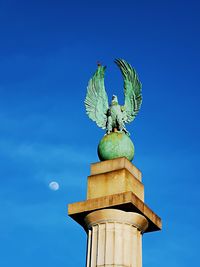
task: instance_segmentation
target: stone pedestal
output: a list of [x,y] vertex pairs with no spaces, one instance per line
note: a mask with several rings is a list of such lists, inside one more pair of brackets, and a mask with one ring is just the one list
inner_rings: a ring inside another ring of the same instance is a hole
[[87,267],[142,267],[142,233],[160,230],[162,226],[161,220],[144,202],[144,186],[142,183],[142,176],[140,171],[129,161],[125,158],[117,158],[117,159],[96,163],[91,165],[91,174],[88,178],[87,200],[80,202],[73,203],[68,205],[68,214],[84,228],[88,235],[87,263]]

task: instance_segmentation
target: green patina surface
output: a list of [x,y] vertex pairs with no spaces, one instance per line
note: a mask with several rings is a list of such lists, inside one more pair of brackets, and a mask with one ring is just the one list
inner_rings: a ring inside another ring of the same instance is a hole
[[129,63],[122,59],[116,59],[115,62],[120,69],[124,80],[124,105],[122,106],[118,103],[118,99],[116,95],[113,95],[111,103],[109,104],[108,97],[105,88],[104,82],[104,78],[106,67],[99,64],[97,70],[89,81],[87,89],[87,93],[85,101],[86,112],[91,120],[95,121],[97,125],[103,129],[106,129],[106,133],[109,134],[115,130],[116,128],[119,132],[123,131],[129,135],[129,134],[125,126],[125,124],[133,121],[137,115],[140,109],[142,101],[142,86],[140,82],[137,74],[135,70]]
[[140,109],[142,101],[142,85],[134,68],[129,63],[122,59],[116,59],[115,62],[119,68],[122,74],[124,82],[124,105],[119,105],[117,95],[112,95],[112,100],[109,105],[108,97],[105,89],[104,78],[106,67],[99,64],[97,70],[89,81],[85,101],[86,112],[90,119],[94,121],[100,127],[106,130],[106,134],[99,143],[98,150],[98,156],[101,161],[105,160],[114,159],[120,157],[125,157],[131,161],[134,155],[134,146],[129,136],[130,135],[125,126],[125,124],[132,122],[137,115]]
[[129,160],[132,161],[132,160],[134,156],[134,147],[133,143],[129,137],[128,136],[128,135],[123,132],[113,132],[109,134],[104,136],[101,140],[98,146],[98,154],[99,158],[101,161],[118,158],[119,157],[125,157]]

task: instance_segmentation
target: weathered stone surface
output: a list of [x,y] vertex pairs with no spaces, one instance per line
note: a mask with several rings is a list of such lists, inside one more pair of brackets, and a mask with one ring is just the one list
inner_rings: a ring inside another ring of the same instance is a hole
[[93,225],[98,224],[105,223],[116,222],[124,224],[129,224],[135,227],[140,231],[143,233],[147,228],[148,226],[148,221],[143,215],[133,212],[126,212],[121,210],[115,209],[103,209],[89,213],[84,220],[89,230]]
[[115,159],[103,161],[102,162],[92,163],[90,167],[90,174],[93,175],[100,174],[108,172],[115,170],[123,169],[127,169],[132,175],[140,181],[142,181],[142,174],[140,170],[132,163],[124,157],[120,157]]
[[147,219],[149,223],[148,227],[145,232],[149,232],[154,231],[161,230],[162,226],[161,219],[141,200],[137,196],[131,192],[125,192],[123,193],[117,194],[96,198],[85,200],[87,201],[73,203],[68,205],[68,215],[76,221],[85,228],[85,224],[84,219],[90,212],[98,210],[107,208],[118,209],[123,211],[136,212],[143,215]]
[[100,197],[125,192],[131,191],[132,192],[139,198],[143,201],[144,201],[144,187],[142,183],[131,174],[128,170],[124,168],[124,169],[115,170],[105,173],[100,174],[92,175],[88,177],[87,198],[88,199]]
[[148,220],[143,216],[137,213],[131,212],[125,212],[120,210],[114,209],[104,209],[92,212],[88,214],[85,218],[85,222],[88,229],[87,262],[86,267],[108,266],[120,266],[122,267],[127,266],[142,267],[142,234],[148,226]]

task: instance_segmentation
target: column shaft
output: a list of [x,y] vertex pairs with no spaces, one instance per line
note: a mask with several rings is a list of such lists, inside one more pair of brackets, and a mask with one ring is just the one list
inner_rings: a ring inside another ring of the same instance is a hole
[[141,261],[142,253],[141,243],[142,241],[142,233],[146,228],[148,226],[148,222],[145,217],[139,214],[121,211],[121,210],[107,209],[93,212],[86,216],[85,220],[88,227],[88,242],[87,263],[86,267],[142,267],[142,259]]

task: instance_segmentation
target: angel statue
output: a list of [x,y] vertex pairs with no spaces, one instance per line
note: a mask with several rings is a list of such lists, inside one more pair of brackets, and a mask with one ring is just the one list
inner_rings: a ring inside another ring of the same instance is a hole
[[87,89],[87,93],[85,101],[86,112],[91,120],[95,121],[97,125],[103,129],[106,129],[106,134],[108,135],[113,132],[124,132],[128,135],[130,134],[125,127],[125,123],[129,123],[132,122],[138,113],[142,102],[142,98],[141,89],[142,87],[135,70],[129,63],[122,59],[117,59],[114,61],[120,69],[123,76],[124,82],[124,88],[125,102],[123,106],[119,105],[117,96],[113,95],[112,100],[110,106],[108,103],[108,98],[107,94],[105,90],[104,81],[104,77],[106,66],[101,66],[99,63],[97,70],[89,81]]

